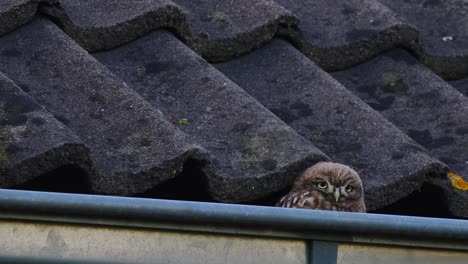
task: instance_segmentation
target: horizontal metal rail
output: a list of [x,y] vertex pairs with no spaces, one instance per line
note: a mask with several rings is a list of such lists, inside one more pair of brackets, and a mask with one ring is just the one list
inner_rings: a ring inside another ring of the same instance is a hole
[[9,190],[0,189],[0,219],[99,225],[201,232],[308,239],[327,241],[391,244],[468,250],[468,221],[447,219],[340,212],[281,208],[260,206],[166,200],[105,196],[55,193]]

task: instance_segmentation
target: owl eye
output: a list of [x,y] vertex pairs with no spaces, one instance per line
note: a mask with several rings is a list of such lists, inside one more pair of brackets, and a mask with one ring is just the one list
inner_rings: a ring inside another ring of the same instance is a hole
[[351,185],[347,185],[345,188],[345,191],[349,193],[353,191],[354,189],[355,188]]
[[322,182],[317,182],[316,185],[318,188],[323,189],[327,188],[328,184],[326,182],[320,181]]

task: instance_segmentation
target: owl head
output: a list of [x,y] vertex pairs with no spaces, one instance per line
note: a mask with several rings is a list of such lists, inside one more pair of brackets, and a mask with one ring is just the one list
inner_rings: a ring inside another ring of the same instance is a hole
[[342,164],[327,162],[320,162],[306,170],[303,174],[296,179],[293,185],[292,191],[307,191],[321,194],[322,198],[331,203],[346,206],[356,205],[363,207],[361,211],[365,211],[363,188],[361,180],[357,172],[348,166]]

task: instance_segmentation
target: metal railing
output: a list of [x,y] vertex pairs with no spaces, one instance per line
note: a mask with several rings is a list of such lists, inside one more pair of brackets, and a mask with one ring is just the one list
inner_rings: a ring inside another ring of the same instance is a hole
[[[314,257],[306,256],[309,262],[321,254],[332,255],[339,243],[390,245],[404,247],[418,247],[468,251],[468,221],[447,219],[340,212],[281,208],[260,206],[165,200],[104,196],[5,190],[0,190],[0,221],[38,222],[50,225],[56,224],[73,226],[90,225],[96,227],[137,229],[142,230],[161,230],[169,232],[194,232],[206,234],[245,236],[269,239],[288,239],[306,241],[312,246],[308,249]],[[0,252],[3,257],[10,257],[7,252]],[[331,254],[326,253],[326,248],[331,249]]]

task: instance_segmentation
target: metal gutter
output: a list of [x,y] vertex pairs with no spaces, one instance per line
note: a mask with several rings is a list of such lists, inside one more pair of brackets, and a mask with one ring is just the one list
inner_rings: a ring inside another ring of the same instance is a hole
[[468,249],[468,221],[459,220],[371,214],[308,210],[256,206],[150,199],[72,194],[9,190],[0,190],[0,219],[99,225],[201,232],[303,239],[319,239],[323,241],[332,241],[387,244],[457,249]]

